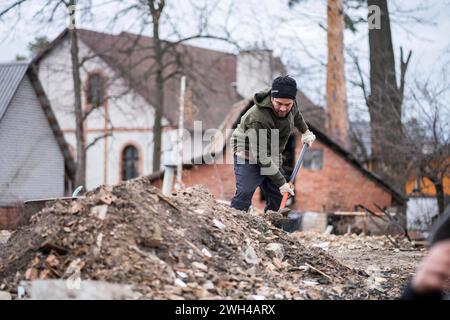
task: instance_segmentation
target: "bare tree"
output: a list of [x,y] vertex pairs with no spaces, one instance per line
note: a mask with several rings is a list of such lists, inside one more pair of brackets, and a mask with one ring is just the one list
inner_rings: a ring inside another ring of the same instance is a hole
[[68,11],[71,21],[69,28],[71,47],[70,51],[71,55],[72,69],[72,73],[74,88],[74,109],[76,125],[77,157],[77,166],[75,176],[75,186],[86,186],[86,154],[85,141],[83,112],[82,108],[81,93],[80,69],[78,41],[76,27],[76,0],[69,0],[69,2],[63,1]]
[[398,173],[401,171],[405,164],[405,155],[398,152],[395,146],[403,143],[402,110],[406,71],[412,54],[410,50],[405,61],[403,53],[403,49],[401,49],[400,73],[400,82],[397,86],[397,80],[389,14],[387,0],[368,0],[368,7],[377,6],[380,10],[381,29],[369,27],[370,67],[370,95],[368,99],[368,105],[371,122],[371,133],[372,167],[374,171],[382,175],[384,178],[398,186],[402,186],[404,181]]
[[155,84],[156,88],[155,112],[153,144],[153,166],[152,164],[153,171],[159,170],[160,166],[161,146],[162,128],[161,124],[164,105],[164,79],[163,75],[164,69],[164,56],[161,38],[160,37],[160,18],[165,6],[165,0],[155,1],[157,0],[148,0],[148,5],[151,17],[153,30],[154,50],[154,56],[156,64],[156,80]]
[[[141,20],[140,33],[136,34],[129,34],[129,38],[133,38],[126,45],[118,44],[116,48],[109,48],[108,50],[114,50],[122,56],[122,65],[118,76],[124,76],[132,82],[133,87],[152,86],[146,89],[154,93],[151,103],[155,111],[153,129],[153,161],[152,165],[153,171],[158,171],[161,165],[162,137],[162,120],[168,105],[165,96],[167,92],[167,84],[184,74],[188,76],[188,82],[197,82],[207,87],[212,85],[204,80],[200,70],[195,70],[192,66],[196,57],[182,44],[197,39],[206,39],[226,42],[237,47],[237,44],[233,42],[225,26],[220,34],[211,34],[208,29],[208,17],[214,8],[203,7],[195,4],[196,16],[189,17],[197,24],[197,29],[187,34],[178,30],[178,22],[171,19],[169,8],[165,0],[135,0],[115,14],[111,21],[117,21],[125,14],[137,14],[137,20]],[[151,29],[151,38],[144,36],[146,30]],[[188,94],[196,94],[188,88]],[[164,36],[161,32],[162,28],[166,31]],[[142,71],[143,67],[148,69]]]
[[[50,24],[54,21],[56,12],[61,8],[65,8],[66,12],[65,18],[69,20],[69,30],[71,47],[70,51],[71,57],[71,64],[73,83],[74,104],[73,109],[75,116],[75,121],[77,149],[76,156],[75,185],[79,185],[86,186],[86,146],[84,130],[84,125],[85,115],[82,109],[82,98],[80,74],[80,70],[81,64],[78,55],[78,41],[76,24],[77,0],[59,0],[57,1],[45,1],[40,9],[35,12],[34,18],[41,20],[42,23]],[[19,1],[14,1],[6,5],[4,9],[0,11],[0,19],[16,10],[17,16],[21,16],[20,10],[23,5],[32,3],[28,0],[21,0]],[[49,40],[45,37],[37,38],[29,46],[30,51],[35,55],[41,50],[46,48]],[[91,4],[91,0],[85,0],[83,3],[87,12]]]
[[442,77],[438,83],[433,83],[429,80],[422,82],[417,80],[411,90],[409,102],[411,111],[416,115],[405,125],[405,133],[406,141],[405,148],[408,155],[408,170],[411,175],[415,177],[419,183],[418,188],[419,195],[423,186],[419,185],[427,178],[433,185],[435,190],[439,213],[442,213],[447,205],[445,192],[444,188],[446,180],[450,179],[450,126],[449,122],[450,116],[450,87],[444,70]]

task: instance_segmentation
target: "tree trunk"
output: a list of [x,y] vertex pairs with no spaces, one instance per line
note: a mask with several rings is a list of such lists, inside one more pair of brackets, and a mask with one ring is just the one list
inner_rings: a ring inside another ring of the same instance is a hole
[[[402,147],[403,141],[402,120],[402,94],[403,86],[399,89],[396,82],[395,63],[391,34],[390,23],[387,0],[368,0],[368,6],[375,5],[380,8],[381,16],[381,29],[369,28],[370,68],[370,79],[371,93],[368,100],[368,105],[370,117],[372,166],[373,170],[388,182],[393,184],[400,188],[404,185],[405,179],[403,169],[405,156]],[[402,60],[402,68],[405,66]],[[402,83],[404,73],[402,71]]]
[[[81,98],[81,84],[79,68],[78,42],[77,37],[77,33],[75,25],[75,19],[73,16],[72,22],[73,24],[69,31],[71,43],[71,52],[72,72],[74,87],[74,108],[76,124],[77,155],[77,161],[75,177],[75,187],[80,186],[86,187],[86,159],[85,140],[83,118],[83,114]],[[69,5],[74,5],[74,0],[72,0]]]
[[156,68],[155,90],[156,94],[154,107],[155,111],[154,125],[153,130],[153,162],[152,169],[154,173],[160,169],[161,161],[162,122],[162,118],[164,107],[164,83],[163,72],[164,70],[162,44],[159,33],[159,26],[161,14],[165,5],[165,1],[160,1],[148,0],[149,9],[152,17],[153,33],[154,49]]
[[153,158],[153,172],[160,170],[161,151],[162,131],[162,119],[164,100],[164,87],[162,77],[162,71],[157,71],[156,81],[155,85],[157,89],[156,99],[155,112],[154,126],[153,130],[154,134],[153,141],[154,139]]
[[444,212],[445,208],[445,196],[443,184],[443,181],[439,180],[439,181],[434,183],[434,184],[436,191],[436,198],[438,205],[438,210],[439,214],[442,214]]
[[328,53],[326,94],[328,115],[327,124],[328,134],[344,148],[349,149],[348,128],[347,98],[346,91],[344,53],[344,41],[343,37],[344,31],[344,17],[342,0],[327,0],[327,31]]

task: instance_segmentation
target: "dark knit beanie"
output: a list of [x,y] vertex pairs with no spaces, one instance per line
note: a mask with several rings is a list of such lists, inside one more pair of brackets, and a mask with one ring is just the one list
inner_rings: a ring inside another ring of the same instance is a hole
[[295,100],[296,95],[297,91],[297,85],[295,79],[294,79],[289,76],[279,76],[273,80],[271,91],[271,97],[276,98],[287,98]]

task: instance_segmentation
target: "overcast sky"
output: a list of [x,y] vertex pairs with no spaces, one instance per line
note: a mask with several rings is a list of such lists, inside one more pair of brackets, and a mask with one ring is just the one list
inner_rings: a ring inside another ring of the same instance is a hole
[[[288,1],[260,0],[234,1],[230,0],[201,0],[191,2],[184,0],[169,0],[169,15],[182,34],[189,34],[196,26],[197,19],[191,17],[198,12],[192,3],[199,7],[205,4],[214,12],[208,18],[212,33],[220,33],[224,24],[244,50],[256,45],[273,49],[275,54],[280,56],[289,68],[290,73],[296,76],[300,88],[318,104],[324,105],[326,49],[326,0],[305,0],[293,10],[288,10],[285,4]],[[413,55],[408,73],[409,77],[435,77],[439,79],[438,75],[450,62],[450,0],[388,0],[392,16],[392,36],[398,64],[400,45],[406,50],[413,50]],[[13,61],[17,54],[28,55],[27,44],[37,36],[45,35],[51,39],[57,36],[67,24],[66,12],[62,9],[58,11],[54,22],[47,24],[38,21],[32,16],[40,8],[41,0],[33,0],[21,8],[21,20],[14,13],[0,22],[0,62]],[[356,54],[360,59],[365,73],[369,70],[368,53],[367,24],[361,24],[356,34],[346,30],[345,36],[346,54],[346,74],[348,82],[348,97],[351,116],[354,119],[367,115],[360,90],[351,85],[349,80],[355,79],[354,66],[348,53]],[[92,0],[94,5],[93,14],[89,19],[79,18],[79,27],[97,30],[97,31],[118,33],[123,30],[138,31],[137,27],[132,24],[136,22],[136,14],[130,13],[117,22],[114,26],[108,25],[112,17],[121,7],[116,5],[108,5],[109,0]],[[218,42],[197,41],[196,45],[228,51],[237,52],[234,47]],[[352,15],[366,15],[366,7],[361,10],[348,12]],[[13,0],[0,0],[0,12]],[[426,23],[415,22],[410,18],[423,19]],[[422,10],[408,12],[418,7]],[[127,0],[122,5],[133,1]]]

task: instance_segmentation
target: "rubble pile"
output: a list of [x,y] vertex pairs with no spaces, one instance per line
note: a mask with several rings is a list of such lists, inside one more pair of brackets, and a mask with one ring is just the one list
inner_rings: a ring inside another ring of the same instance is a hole
[[1,246],[6,244],[11,235],[12,234],[8,231],[4,230],[0,230],[0,249],[1,247]]
[[341,248],[354,249],[365,249],[385,251],[392,251],[396,252],[403,251],[418,251],[417,244],[413,241],[408,241],[405,237],[395,236],[367,236],[363,234],[358,235],[353,233],[352,234],[338,235],[304,231],[305,232],[297,232],[292,234],[303,243],[307,243],[311,244],[311,242],[317,243],[316,246],[326,248],[335,249],[337,250]]
[[84,197],[70,203],[55,201],[33,216],[30,224],[12,233],[7,243],[0,252],[0,290],[11,294],[16,298],[18,285],[22,282],[42,279],[95,280],[116,284],[132,285],[135,299],[372,299],[395,298],[396,293],[380,290],[372,284],[370,275],[364,272],[342,264],[322,249],[302,244],[301,239],[276,228],[264,217],[240,212],[218,202],[205,190],[199,187],[183,190],[169,197],[163,196],[145,176],[112,187],[102,186],[88,193]]
[[370,236],[351,234],[343,235],[339,236],[331,234],[325,234],[314,232],[297,232],[291,235],[304,245],[319,248],[331,255],[342,263],[356,270],[362,270],[369,275],[368,283],[370,283],[369,287],[376,289],[392,296],[400,296],[404,284],[414,275],[417,266],[426,253],[426,249],[423,245],[399,236]]

